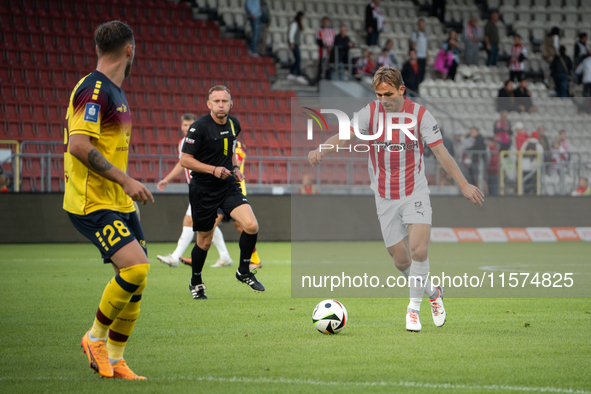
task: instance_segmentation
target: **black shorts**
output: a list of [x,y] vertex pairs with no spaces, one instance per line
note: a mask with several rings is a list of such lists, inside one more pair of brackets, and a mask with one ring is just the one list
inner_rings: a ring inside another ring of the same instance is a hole
[[189,195],[192,212],[193,226],[193,231],[209,231],[213,229],[220,208],[225,216],[230,217],[230,213],[237,207],[244,204],[248,204],[248,201],[241,191],[239,184],[233,183],[226,187],[210,187],[199,185],[195,182],[191,182],[189,186]]
[[78,215],[67,212],[72,223],[77,230],[91,241],[100,251],[105,263],[111,263],[110,257],[123,247],[134,240],[137,240],[147,256],[146,241],[136,212],[126,213],[110,210],[99,210],[86,215]]

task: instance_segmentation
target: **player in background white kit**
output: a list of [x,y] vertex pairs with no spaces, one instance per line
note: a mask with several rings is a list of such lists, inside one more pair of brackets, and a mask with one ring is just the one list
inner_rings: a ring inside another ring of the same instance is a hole
[[[370,135],[379,134],[378,123],[380,112],[385,120],[387,113],[407,113],[417,116],[417,126],[408,129],[418,140],[411,140],[402,129],[393,129],[391,142],[385,140],[385,126],[380,137],[375,140],[362,141],[370,146],[368,163],[371,187],[375,194],[377,212],[385,244],[397,267],[410,282],[410,302],[407,308],[406,330],[417,332],[421,330],[419,314],[423,293],[429,297],[433,319],[436,326],[441,326],[445,323],[446,315],[442,300],[443,290],[440,286],[434,288],[428,279],[429,268],[428,251],[432,215],[423,157],[423,141],[430,147],[441,166],[453,177],[464,196],[475,204],[483,205],[484,194],[476,187],[468,183],[455,162],[442,143],[441,133],[433,116],[423,107],[403,97],[405,89],[399,69],[392,67],[382,67],[374,74],[373,85],[377,98],[358,113],[358,126],[361,134]],[[327,153],[335,152],[336,148],[346,144],[349,140],[339,140],[338,134],[329,139],[317,149],[309,153],[308,158],[311,165],[319,164]],[[394,117],[393,123],[411,123],[410,118]],[[348,139],[356,137],[352,128]],[[420,281],[411,278],[421,277]]]
[[[175,250],[172,254],[163,256],[159,255],[157,257],[159,261],[172,267],[177,267],[182,258],[183,253],[193,241],[194,233],[192,226],[191,206],[190,203],[183,221],[183,229]],[[223,235],[216,222],[216,226],[213,238],[213,243],[221,256],[212,267],[230,266],[232,262],[224,241]],[[184,171],[188,184],[191,179],[190,171],[182,167],[179,161],[171,171],[156,185],[161,192],[171,180]],[[181,118],[181,128],[185,137],[191,125],[197,118],[194,114],[186,113]],[[179,142],[179,159],[185,138],[184,136]]]

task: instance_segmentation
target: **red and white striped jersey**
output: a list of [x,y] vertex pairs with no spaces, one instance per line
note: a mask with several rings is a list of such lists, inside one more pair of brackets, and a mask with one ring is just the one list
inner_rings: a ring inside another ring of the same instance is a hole
[[[178,147],[179,155],[179,160],[180,160],[182,153],[182,147],[185,141],[185,138],[187,137],[184,137],[180,139]],[[187,182],[190,183],[191,179],[190,169],[184,168],[184,172],[186,177]]]
[[319,28],[316,34],[316,40],[321,40],[324,46],[325,47],[319,47],[319,58],[327,58],[330,54],[327,48],[331,48],[334,46],[335,34],[334,30],[331,28]]
[[[412,140],[401,130],[393,128],[391,141],[386,141],[386,128],[384,124],[382,135],[376,140],[368,141],[370,146],[368,164],[372,191],[383,198],[396,200],[419,193],[429,193],[427,181],[425,175],[423,152],[423,140],[430,148],[443,142],[440,130],[433,116],[424,107],[405,98],[403,109],[399,112],[413,114],[417,117],[417,125],[409,130],[416,137],[417,141]],[[379,114],[381,111],[385,124],[386,114],[381,103],[377,100],[367,105],[358,113],[358,126],[361,133],[367,135],[377,135]],[[394,118],[392,122],[399,123],[402,118]],[[401,122],[410,123],[412,119],[406,118]]]
[[524,62],[519,62],[519,57],[522,53],[525,58],[529,57],[528,56],[527,48],[521,44],[516,45],[514,44],[511,48],[511,54],[509,67],[511,71],[524,71]]

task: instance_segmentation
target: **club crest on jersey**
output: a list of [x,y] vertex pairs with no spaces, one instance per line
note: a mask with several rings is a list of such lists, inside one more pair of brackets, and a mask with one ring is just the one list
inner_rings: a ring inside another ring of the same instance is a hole
[[99,112],[100,110],[100,105],[95,103],[87,103],[86,106],[84,116],[84,121],[95,123],[98,123]]

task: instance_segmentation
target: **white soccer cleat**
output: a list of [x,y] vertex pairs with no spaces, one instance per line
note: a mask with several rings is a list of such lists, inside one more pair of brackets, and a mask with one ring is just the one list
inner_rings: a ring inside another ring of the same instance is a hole
[[231,258],[225,259],[221,259],[221,258],[217,260],[215,264],[214,264],[209,267],[218,267],[231,266],[233,262],[232,262]]
[[436,298],[430,300],[432,315],[435,326],[440,327],[444,325],[446,320],[446,312],[443,303],[442,299],[444,294],[444,289],[440,286],[437,287],[438,294]]
[[406,330],[408,331],[415,332],[419,332],[422,328],[419,317],[419,312],[411,309],[407,309],[406,320]]
[[157,259],[164,264],[165,264],[171,267],[178,267],[179,263],[179,259],[175,259],[171,254],[165,256],[157,255]]

